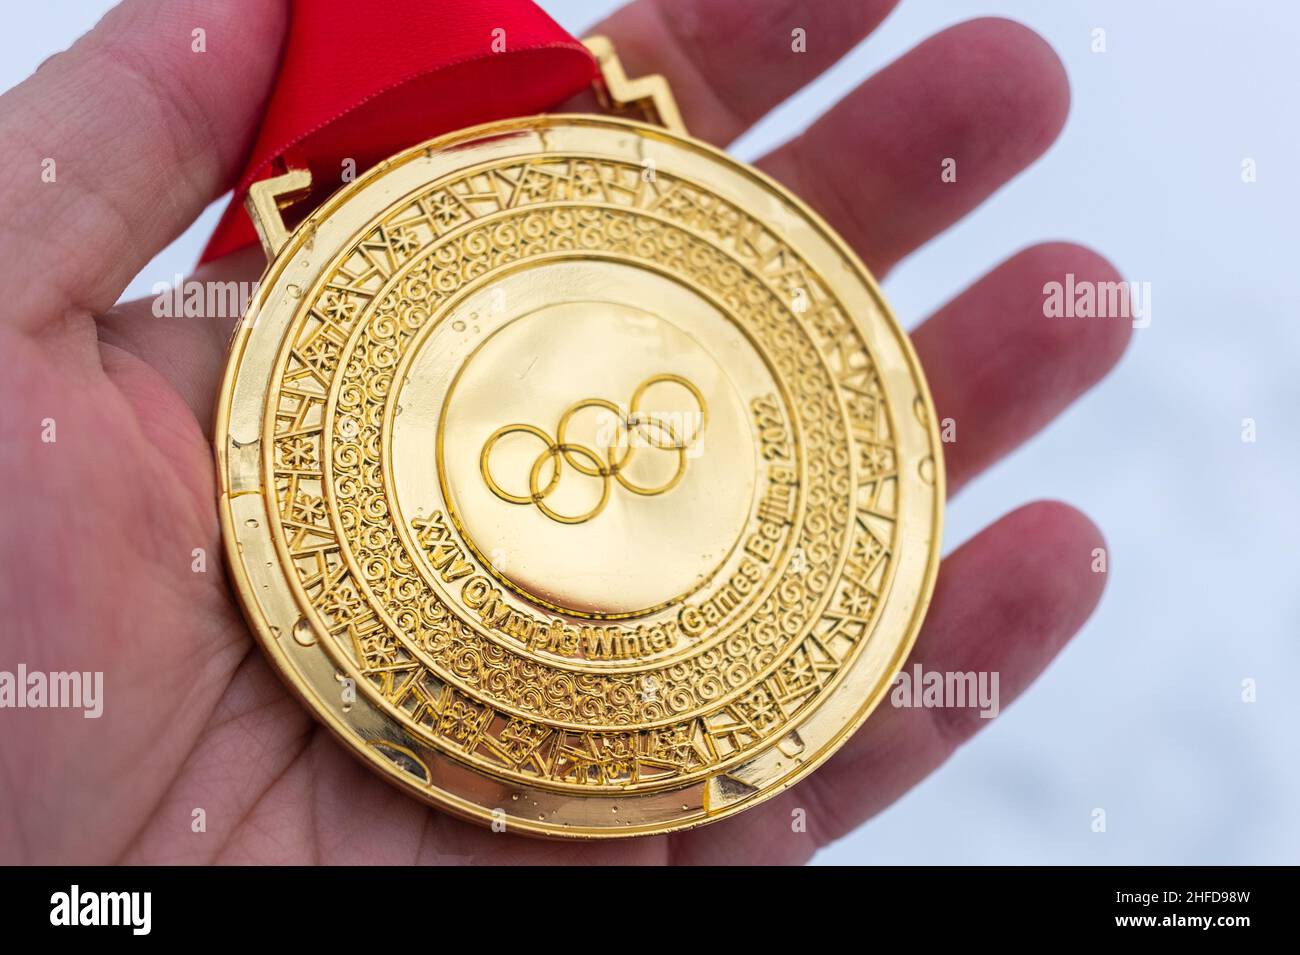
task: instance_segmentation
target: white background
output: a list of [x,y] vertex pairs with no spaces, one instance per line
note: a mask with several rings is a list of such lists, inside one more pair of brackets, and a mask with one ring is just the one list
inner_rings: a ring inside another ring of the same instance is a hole
[[[1131,281],[1151,282],[1153,315],[1114,374],[1039,437],[973,484],[949,509],[948,549],[997,516],[1031,498],[1058,497],[1084,508],[1103,528],[1112,551],[1109,587],[1097,615],[1037,684],[939,772],[885,814],[819,855],[821,862],[1300,863],[1300,771],[1295,735],[1300,728],[1300,552],[1297,279],[1300,274],[1300,187],[1300,4],[1282,0],[910,0],[823,78],[784,105],[736,146],[749,160],[803,128],[840,95],[934,31],[975,15],[1014,17],[1046,36],[1067,63],[1074,103],[1066,131],[1051,152],[973,215],[906,261],[884,287],[908,327],[1005,257],[1031,242],[1065,237],[1091,245],[1111,258]],[[107,0],[4,1],[0,47],[0,90],[12,86],[95,22]],[[136,280],[134,295],[191,267],[216,219],[216,206]],[[617,4],[603,0],[550,0],[541,4],[571,30],[582,31]],[[1089,51],[1095,27],[1106,29],[1107,53]],[[1257,161],[1258,182],[1241,182],[1242,159]],[[1257,443],[1241,441],[1243,417],[1257,421]],[[1242,703],[1241,683],[1257,680],[1258,703]],[[1107,832],[1091,832],[1092,809],[1107,811]]]

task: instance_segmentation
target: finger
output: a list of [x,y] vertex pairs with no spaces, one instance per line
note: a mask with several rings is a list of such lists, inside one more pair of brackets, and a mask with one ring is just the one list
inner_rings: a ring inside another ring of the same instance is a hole
[[849,3],[818,0],[664,0],[636,0],[591,30],[611,39],[630,77],[659,72],[669,80],[688,130],[696,137],[725,145],[774,107],[828,68],[875,28],[898,0],[855,0]]
[[[906,665],[921,664],[922,672],[998,674],[999,710],[1014,701],[1044,669],[1090,616],[1104,590],[1105,574],[1094,572],[1094,550],[1105,546],[1099,530],[1079,511],[1058,502],[1037,502],[1011,513],[963,546],[945,561],[924,631]],[[826,767],[812,788],[825,817],[822,841],[838,837],[892,802],[944,762],[962,742],[992,722],[976,707],[902,708],[885,699],[871,724]]]
[[[904,668],[906,674],[918,663],[924,673],[985,673],[998,675],[997,703],[1001,710],[1022,693],[1089,617],[1104,588],[1104,574],[1092,573],[1093,549],[1104,545],[1099,532],[1085,516],[1060,502],[1037,502],[1010,513],[958,549],[945,560],[923,631]],[[684,838],[676,846],[676,857],[686,861],[793,862],[805,860],[817,848],[849,832],[894,801],[943,763],[963,741],[995,720],[981,717],[979,707],[910,708],[894,705],[892,690],[856,735],[828,763],[793,790],[734,820],[703,830],[696,839]],[[802,810],[807,831],[790,826],[795,810]],[[733,827],[751,826],[756,838],[746,839]],[[726,845],[744,847],[740,856]]]
[[233,182],[253,135],[275,71],[286,18],[286,4],[261,0],[129,0],[113,10],[68,51],[49,60],[29,79],[0,98],[0,142],[5,143],[9,168],[25,171],[0,185],[0,219],[8,239],[0,263],[0,283],[9,297],[7,312],[18,326],[31,329],[74,312],[107,310],[142,266]]
[[1091,250],[1065,242],[1036,245],[1010,258],[942,308],[918,328],[912,336],[946,432],[945,467],[950,494],[1041,429],[1108,372],[1122,354],[1131,334],[1131,317],[1066,318],[1045,316],[1045,287],[1054,282],[1081,288],[1090,283],[1104,301],[1111,284],[1121,279],[1112,264]]
[[[200,266],[184,283],[179,292],[165,291],[158,297],[126,301],[103,314],[98,323],[98,340],[134,355],[157,372],[187,404],[205,434],[209,433],[214,399],[226,361],[231,334],[242,315],[235,311],[225,314],[219,309],[238,305],[249,296],[267,261],[259,246],[250,246],[226,257]],[[218,311],[185,316],[183,305],[192,289],[202,291],[204,303],[214,299]],[[207,296],[208,288],[230,289],[232,284],[247,293],[233,296]]]
[[760,160],[758,165],[808,200],[846,238],[878,278],[911,251],[953,224],[1041,154],[1058,135],[1068,110],[1068,82],[1061,63],[1047,43],[1027,28],[1003,19],[980,19],[961,24],[934,36],[858,87],[799,137]]

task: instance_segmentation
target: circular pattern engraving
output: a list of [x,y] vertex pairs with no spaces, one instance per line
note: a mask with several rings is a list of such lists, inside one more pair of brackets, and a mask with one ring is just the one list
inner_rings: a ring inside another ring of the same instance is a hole
[[600,836],[681,828],[734,812],[787,786],[830,753],[878,702],[915,636],[936,567],[943,471],[928,396],[907,344],[865,273],[827,229],[779,188],[704,146],[626,121],[551,116],[466,131],[397,156],[318,209],[276,261],[237,340],[217,422],[225,524],[239,593],[274,662],[324,721],[382,771],[430,801],[481,821],[503,815],[523,831]]
[[[503,583],[540,606],[580,617],[611,619],[643,616],[699,588],[737,543],[752,510],[754,449],[747,410],[735,384],[704,345],[680,326],[704,324],[700,314],[673,315],[677,324],[603,297],[547,306],[507,322],[504,315],[484,319],[483,342],[460,367],[440,403],[438,445],[439,496],[470,547]],[[401,403],[421,402],[423,390],[441,390],[442,345],[431,335]],[[520,282],[609,271],[573,261],[533,266],[516,275]],[[627,268],[624,293],[643,291],[639,272]],[[413,459],[428,445],[423,428],[409,438]],[[430,509],[443,503],[425,500],[411,506]],[[563,574],[555,573],[563,553]]]

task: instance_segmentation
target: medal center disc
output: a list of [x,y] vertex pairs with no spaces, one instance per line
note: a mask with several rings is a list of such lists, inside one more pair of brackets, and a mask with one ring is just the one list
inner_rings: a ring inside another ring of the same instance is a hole
[[636,307],[609,300],[579,300],[539,308],[505,323],[477,347],[458,371],[442,405],[436,453],[440,487],[449,513],[481,561],[505,584],[534,603],[572,615],[602,618],[636,616],[665,607],[703,585],[736,545],[746,525],[753,500],[755,455],[746,409],[729,377],[705,347],[678,324]]
[[[665,275],[620,262],[561,257],[533,262],[460,300],[440,317],[403,367],[391,427],[391,476],[404,520],[445,519],[481,566],[509,592],[544,611],[599,620],[646,616],[681,602],[731,563],[753,520],[759,461],[750,401],[777,388],[765,359],[723,308]],[[442,589],[458,593],[465,582],[430,564],[424,576]]]

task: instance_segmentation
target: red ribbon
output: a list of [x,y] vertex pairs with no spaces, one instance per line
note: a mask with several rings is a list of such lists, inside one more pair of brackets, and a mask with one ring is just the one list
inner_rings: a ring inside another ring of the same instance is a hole
[[251,184],[277,171],[277,160],[312,170],[314,202],[343,185],[345,171],[359,173],[401,149],[443,133],[482,122],[539,112],[588,87],[598,71],[589,51],[529,0],[293,0],[289,33],[278,77],[252,152],[233,197],[201,260],[213,260],[258,240],[241,203]]

